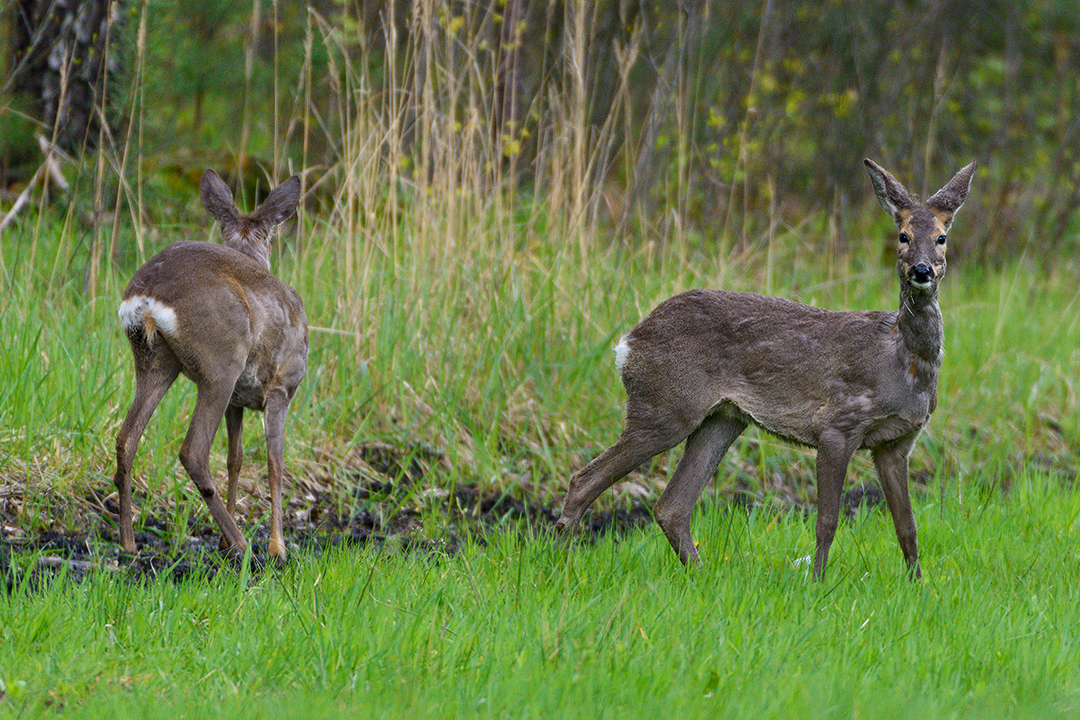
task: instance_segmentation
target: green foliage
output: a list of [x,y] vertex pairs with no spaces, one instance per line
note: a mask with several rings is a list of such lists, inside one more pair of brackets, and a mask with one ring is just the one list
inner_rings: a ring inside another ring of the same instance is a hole
[[[1031,230],[1033,248],[1050,252],[1077,246],[1080,171],[1080,95],[1072,79],[1080,6],[1063,0],[931,4],[847,0],[763,4],[754,0],[701,0],[686,3],[568,2],[348,2],[301,3],[171,0],[128,4],[121,26],[129,68],[110,93],[130,122],[104,149],[116,152],[137,142],[141,162],[161,156],[232,167],[240,174],[288,166],[326,169],[333,185],[360,163],[378,162],[393,186],[401,178],[423,185],[435,166],[546,191],[562,182],[595,219],[643,241],[665,241],[672,234],[697,234],[722,248],[745,247],[775,222],[798,223],[808,211],[836,211],[868,196],[856,162],[868,154],[904,176],[920,177],[920,193],[974,157],[983,167],[967,255],[999,263],[1019,250],[1001,239]],[[23,132],[4,135],[20,156],[35,156]]]
[[0,106],[0,166],[8,168],[25,164],[30,161],[35,144],[33,137],[36,128],[31,116],[27,114],[26,101],[21,98],[12,98]]

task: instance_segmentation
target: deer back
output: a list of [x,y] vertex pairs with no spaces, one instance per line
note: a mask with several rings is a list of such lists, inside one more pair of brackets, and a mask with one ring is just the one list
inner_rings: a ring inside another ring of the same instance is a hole
[[268,390],[278,387],[291,397],[306,371],[308,349],[307,324],[302,301],[296,291],[270,273],[268,266],[272,227],[292,214],[298,201],[298,180],[294,177],[275,190],[255,213],[245,218],[238,214],[227,187],[211,169],[204,176],[201,196],[205,207],[219,222],[230,247],[202,241],[182,241],[171,244],[137,270],[124,293],[118,314],[137,355],[151,353],[159,338],[180,361],[183,373],[196,382],[222,368],[243,368],[234,388],[233,404],[262,410]]
[[624,356],[621,372],[629,403],[702,417],[718,411],[739,415],[777,435],[808,445],[817,445],[822,431],[845,427],[875,443],[905,434],[925,423],[932,409],[936,390],[936,374],[913,377],[904,366],[896,312],[879,311],[836,312],[773,297],[721,290],[692,290],[667,299],[623,338]]
[[825,436],[853,447],[873,447],[918,433],[935,408],[944,334],[936,293],[945,269],[946,236],[954,215],[966,198],[976,164],[966,166],[924,204],[918,201],[894,177],[872,161],[865,161],[879,201],[897,225],[897,271],[900,281],[900,311],[828,311],[779,298],[719,290],[694,290],[677,295],[660,304],[619,342],[615,359],[628,394],[627,417],[667,415],[675,426],[695,428],[712,412],[730,413],[788,439],[820,447]]

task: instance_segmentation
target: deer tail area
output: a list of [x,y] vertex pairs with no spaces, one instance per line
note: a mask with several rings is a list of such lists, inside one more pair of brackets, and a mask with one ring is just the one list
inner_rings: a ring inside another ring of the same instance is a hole
[[125,332],[132,341],[141,340],[152,346],[159,332],[166,336],[174,334],[177,328],[177,316],[173,309],[157,299],[143,295],[133,295],[122,302],[118,309],[118,316]]

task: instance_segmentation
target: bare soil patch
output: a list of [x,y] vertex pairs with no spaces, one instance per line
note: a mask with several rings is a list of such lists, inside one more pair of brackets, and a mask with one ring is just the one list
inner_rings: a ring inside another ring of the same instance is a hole
[[[428,448],[396,448],[382,443],[358,446],[345,464],[337,468],[335,477],[294,477],[286,494],[285,534],[291,555],[318,554],[337,547],[386,546],[400,552],[453,555],[465,542],[483,546],[492,535],[512,527],[535,535],[550,532],[558,516],[557,494],[520,484],[505,492],[470,484],[446,488],[437,482],[444,457]],[[41,584],[59,576],[77,580],[94,571],[119,572],[136,581],[166,576],[179,581],[192,576],[211,577],[222,570],[234,571],[241,563],[219,550],[220,535],[207,516],[194,514],[178,519],[176,509],[160,502],[145,513],[136,533],[138,553],[121,553],[115,523],[118,511],[112,486],[89,489],[78,497],[46,491],[35,499],[34,522],[26,521],[26,498],[13,483],[0,483],[0,583],[11,590],[19,583]],[[624,492],[616,502],[591,509],[583,520],[582,542],[612,533],[618,537],[652,523],[650,492]],[[246,482],[251,497],[241,505],[240,525],[255,528],[251,566],[256,572],[266,561],[268,505],[260,495],[266,485],[257,479]],[[732,510],[768,507],[779,513],[808,516],[812,510],[795,490],[763,497],[759,489],[737,487],[726,493]],[[845,515],[853,516],[859,507],[880,508],[884,500],[877,486],[851,487],[844,496]],[[150,502],[144,493],[136,502]]]

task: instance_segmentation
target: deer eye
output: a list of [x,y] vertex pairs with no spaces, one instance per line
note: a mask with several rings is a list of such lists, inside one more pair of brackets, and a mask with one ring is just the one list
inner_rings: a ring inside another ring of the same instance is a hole
[[945,245],[947,241],[947,237],[944,235],[940,235],[936,240],[937,245]]
[[905,233],[900,233],[898,239],[901,244],[909,244],[910,240],[909,236]]

